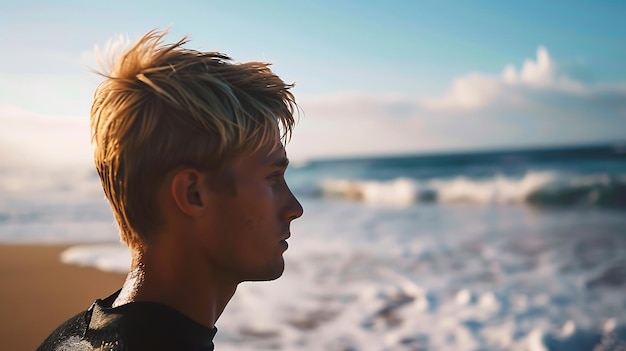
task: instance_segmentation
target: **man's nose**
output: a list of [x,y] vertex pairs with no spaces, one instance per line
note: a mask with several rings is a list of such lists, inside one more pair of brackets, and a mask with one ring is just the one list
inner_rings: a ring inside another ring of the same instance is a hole
[[291,190],[289,188],[289,202],[287,211],[286,216],[289,221],[295,220],[296,219],[302,216],[304,211],[302,206]]

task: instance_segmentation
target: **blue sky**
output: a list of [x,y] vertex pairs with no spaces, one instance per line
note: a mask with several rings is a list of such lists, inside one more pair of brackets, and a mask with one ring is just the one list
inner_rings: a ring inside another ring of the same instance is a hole
[[[296,158],[344,155],[383,154],[483,148],[618,141],[626,138],[626,4],[618,1],[561,2],[435,1],[228,1],[123,2],[57,1],[53,3],[30,1],[4,1],[0,6],[0,126],[0,146],[19,144],[19,133],[26,133],[27,120],[36,125],[66,125],[74,121],[84,127],[98,78],[86,67],[94,66],[93,45],[103,46],[109,38],[123,35],[134,40],[150,29],[173,25],[168,38],[173,41],[188,33],[191,48],[225,52],[238,61],[260,60],[274,62],[274,71],[286,80],[298,83],[294,91],[304,112],[289,149]],[[60,135],[50,135],[50,140],[74,140],[67,133],[80,133],[83,127],[64,130],[55,128]],[[31,144],[46,142],[28,139]]]

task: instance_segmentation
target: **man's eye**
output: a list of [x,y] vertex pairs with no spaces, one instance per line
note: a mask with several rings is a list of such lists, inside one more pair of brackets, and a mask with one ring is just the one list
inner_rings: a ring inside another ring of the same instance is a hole
[[280,180],[282,177],[283,173],[281,171],[277,171],[269,175],[267,179],[272,182],[276,182]]

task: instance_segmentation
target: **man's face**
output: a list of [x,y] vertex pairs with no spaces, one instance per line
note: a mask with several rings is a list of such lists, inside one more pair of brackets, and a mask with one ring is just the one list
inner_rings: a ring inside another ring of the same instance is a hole
[[285,151],[282,145],[277,148],[263,148],[253,154],[235,159],[231,168],[236,191],[234,195],[229,191],[219,191],[211,210],[213,214],[211,223],[208,223],[213,234],[211,238],[207,238],[210,251],[208,259],[221,272],[239,282],[249,280],[272,280],[281,276],[284,269],[283,253],[287,248],[286,240],[290,235],[290,222],[303,214],[303,208],[290,190],[284,178],[284,173],[288,163]]

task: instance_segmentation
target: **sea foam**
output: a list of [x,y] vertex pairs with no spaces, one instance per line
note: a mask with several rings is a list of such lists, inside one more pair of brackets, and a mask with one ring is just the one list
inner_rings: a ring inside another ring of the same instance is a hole
[[483,179],[460,176],[444,179],[419,180],[406,178],[398,178],[386,181],[373,181],[342,179],[327,179],[320,182],[318,194],[323,197],[353,200],[376,204],[392,204],[403,205],[424,202],[491,204],[518,204],[529,203],[537,205],[576,206],[584,205],[591,206],[596,205],[626,207],[626,175],[613,175],[602,174],[579,176],[574,176],[550,172],[529,172],[521,177],[515,177],[500,175]]
[[[378,208],[355,202],[342,202],[304,198],[302,202],[307,215],[293,223],[289,250],[285,253],[286,269],[282,278],[272,282],[242,283],[218,322],[217,349],[226,350],[377,350],[547,350],[551,351],[616,350],[623,342],[625,321],[622,312],[626,303],[620,290],[611,288],[612,281],[587,287],[584,281],[594,281],[603,276],[601,268],[619,264],[625,245],[614,229],[624,224],[622,217],[603,212],[579,212],[572,218],[570,212],[538,212],[522,207],[499,209],[491,207],[436,207]],[[68,263],[94,266],[126,273],[130,257],[128,250],[118,245],[82,245],[63,252],[62,259]],[[592,250],[593,257],[600,255],[606,262],[590,267],[578,264],[582,258],[590,265],[586,252],[579,250]],[[594,231],[594,246],[585,244],[590,231]],[[469,225],[468,219],[489,226]]]

